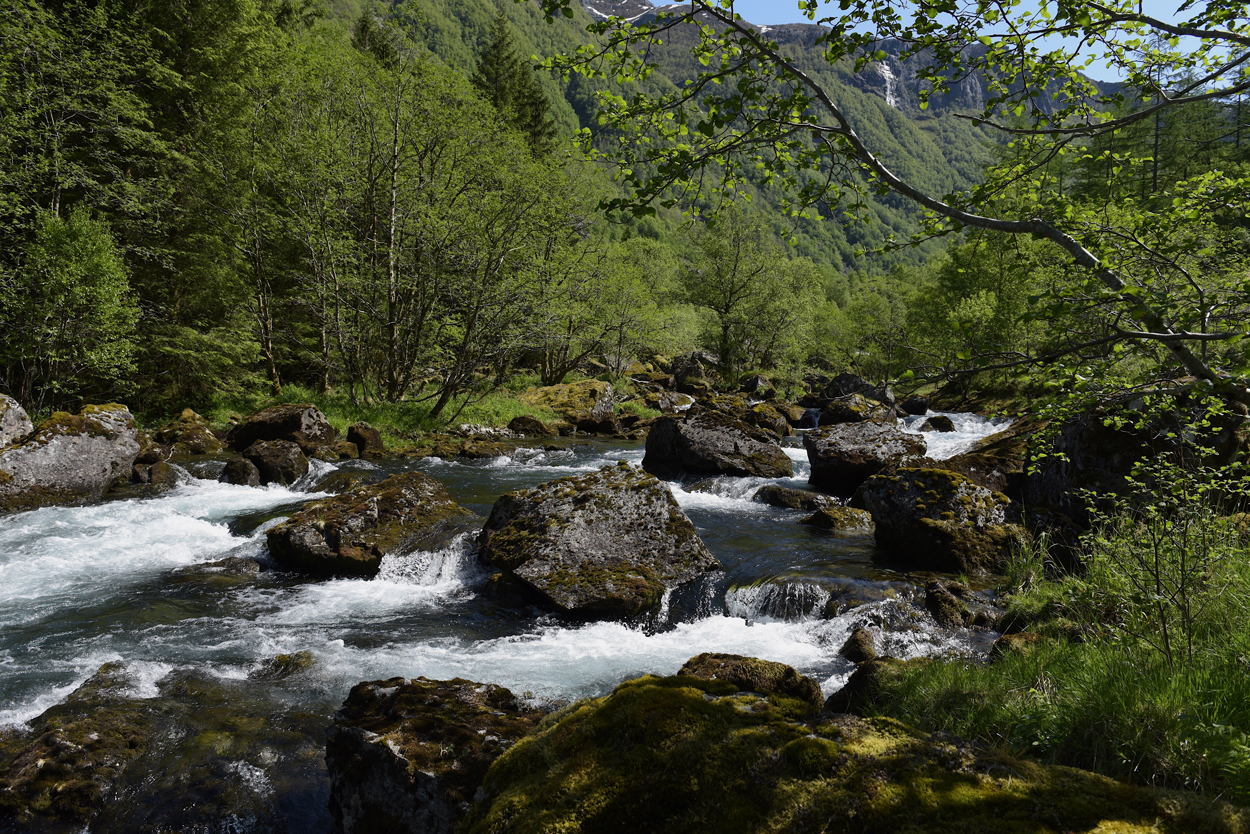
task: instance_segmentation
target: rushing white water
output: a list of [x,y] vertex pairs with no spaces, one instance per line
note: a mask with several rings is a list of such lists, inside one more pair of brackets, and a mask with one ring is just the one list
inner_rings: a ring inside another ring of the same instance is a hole
[[[977,441],[1008,428],[1013,421],[1008,417],[988,419],[976,414],[930,411],[924,415],[919,416],[909,415],[903,420],[903,430],[923,437],[927,444],[927,456],[935,460],[943,460],[967,450]],[[955,429],[952,433],[935,431],[921,432],[920,427],[932,416],[945,416],[951,419]]]

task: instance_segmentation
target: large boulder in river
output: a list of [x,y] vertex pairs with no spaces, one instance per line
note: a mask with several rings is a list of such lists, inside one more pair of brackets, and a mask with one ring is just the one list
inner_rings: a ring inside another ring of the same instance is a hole
[[198,455],[215,453],[223,450],[226,446],[214,433],[211,427],[204,418],[188,407],[183,411],[178,419],[155,431],[152,436],[156,443],[171,448],[174,453]]
[[341,834],[451,834],[471,806],[490,764],[532,729],[544,712],[523,707],[507,688],[460,679],[440,681],[421,678],[410,680],[399,678],[359,683],[353,688],[326,734],[326,762],[330,784],[330,812]]
[[790,477],[793,473],[793,464],[771,435],[718,412],[698,410],[684,418],[668,417],[660,419],[651,429],[647,439],[643,468],[660,477],[675,478],[690,474],[705,476],[716,475],[751,476],[769,478]]
[[872,422],[889,423],[896,419],[895,410],[890,406],[857,393],[837,398],[829,402],[821,412],[819,420],[821,426],[849,423]]
[[28,509],[55,504],[70,504],[98,500],[111,485],[128,480],[140,448],[137,438],[138,431],[134,418],[124,405],[84,406],[78,415],[56,412],[20,443],[0,450],[0,512]]
[[0,394],[0,449],[19,440],[34,431],[34,427],[27,413],[17,401],[6,395]]
[[311,503],[267,533],[268,548],[273,558],[286,568],[316,575],[376,575],[384,556],[419,550],[434,550],[446,545],[454,535],[468,531],[480,518],[453,501],[442,484],[421,472],[409,472],[392,476],[374,485],[362,485],[342,494]]
[[809,481],[814,487],[844,496],[851,496],[864,481],[888,467],[904,462],[907,458],[923,456],[927,446],[921,437],[903,432],[894,422],[882,423],[845,423],[803,436],[811,467]]
[[678,671],[678,676],[687,676],[707,680],[719,680],[731,683],[742,691],[772,693],[800,700],[809,704],[813,712],[821,710],[824,700],[819,685],[809,677],[799,674],[793,667],[777,662],[727,653],[703,653],[689,659]]
[[385,445],[378,429],[365,422],[358,422],[348,427],[346,441],[356,447],[358,456],[365,456],[381,454],[385,452]]
[[260,485],[270,484],[291,485],[309,471],[309,464],[299,445],[291,441],[275,440],[273,441],[257,441],[248,446],[244,452],[244,457],[256,466],[259,474]]
[[587,618],[627,617],[657,608],[665,592],[697,578],[702,573],[719,567],[666,486],[653,476],[623,464],[578,477],[559,479],[531,489],[504,494],[497,500],[479,539],[480,559],[520,580],[559,612]]
[[228,435],[228,443],[232,449],[243,451],[257,441],[273,441],[280,440],[294,442],[307,454],[323,446],[332,446],[337,438],[337,433],[320,410],[311,404],[283,404],[266,408],[252,415],[231,430]]
[[928,570],[969,574],[993,571],[1006,557],[1011,546],[1019,541],[1022,531],[1007,521],[1005,510],[1009,502],[1005,496],[979,486],[964,476],[946,470],[903,467],[868,479],[856,493],[851,504],[872,514],[878,550],[886,552],[891,560],[911,562]]

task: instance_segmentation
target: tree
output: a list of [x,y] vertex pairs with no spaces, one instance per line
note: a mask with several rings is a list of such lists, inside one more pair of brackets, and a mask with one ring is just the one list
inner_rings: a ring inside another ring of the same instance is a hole
[[[791,189],[794,211],[844,204],[869,190],[900,196],[929,212],[931,235],[971,228],[1045,239],[1071,263],[1064,289],[1087,308],[1099,304],[1107,331],[1096,344],[1150,352],[1157,346],[1167,357],[1158,377],[1190,376],[1189,385],[1250,405],[1244,319],[1236,319],[1249,294],[1243,282],[1211,282],[1180,264],[1174,246],[1153,246],[1140,236],[1152,226],[1208,216],[1224,228],[1244,224],[1250,205],[1250,184],[1230,171],[1203,172],[1162,193],[1154,193],[1111,221],[1101,206],[1078,203],[1057,186],[1048,162],[1121,130],[1202,102],[1228,102],[1250,88],[1245,62],[1250,34],[1242,3],[1223,0],[1184,4],[1176,24],[1146,15],[1130,0],[1061,4],[1035,9],[982,0],[960,7],[947,4],[843,0],[821,22],[817,43],[823,61],[857,71],[886,57],[883,47],[890,40],[928,88],[923,104],[972,75],[989,91],[982,111],[965,115],[1013,140],[1014,157],[993,170],[984,185],[967,192],[938,197],[896,173],[863,137],[854,119],[802,65],[794,54],[734,14],[729,0],[694,0],[647,23],[608,19],[590,27],[598,41],[550,63],[565,72],[639,80],[649,73],[661,40],[684,41],[703,69],[683,88],[659,95],[601,96],[602,119],[637,136],[619,155],[631,192],[608,207],[647,215],[654,199],[670,205],[714,178],[704,196],[732,195],[748,167]],[[1088,58],[1105,61],[1124,75],[1124,92],[1104,93],[1079,71]],[[1016,211],[993,199],[1006,190],[1027,190],[1035,198]],[[1132,98],[1144,104],[1126,115],[1111,114]],[[814,21],[820,14],[820,0],[800,3]],[[568,0],[545,0],[549,16],[568,6]],[[1190,79],[1173,86],[1159,83],[1162,76]],[[1053,312],[1062,312],[1071,298],[1056,297]],[[1224,326],[1202,328],[1192,323],[1223,319]],[[1067,349],[1078,353],[1091,345],[1073,342]]]
[[500,5],[492,25],[490,40],[483,45],[472,82],[486,100],[491,103],[504,121],[524,134],[532,150],[537,154],[546,154],[554,148],[556,136],[555,122],[550,113],[550,104],[530,64],[517,53],[508,19]]

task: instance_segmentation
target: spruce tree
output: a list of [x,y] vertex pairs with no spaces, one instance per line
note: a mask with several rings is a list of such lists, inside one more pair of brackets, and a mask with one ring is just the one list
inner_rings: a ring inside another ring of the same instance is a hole
[[518,53],[513,39],[510,25],[503,9],[499,6],[491,31],[491,36],[480,54],[477,69],[472,79],[474,85],[507,123],[524,134],[535,155],[545,155],[554,148],[556,133],[555,123],[550,114],[550,104],[531,66]]

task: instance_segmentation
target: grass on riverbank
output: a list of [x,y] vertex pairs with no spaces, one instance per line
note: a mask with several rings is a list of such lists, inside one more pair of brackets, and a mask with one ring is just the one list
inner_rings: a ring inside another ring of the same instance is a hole
[[[1044,577],[1038,549],[1021,555],[1012,572],[1014,581],[1008,614],[1047,638],[1028,649],[1007,653],[987,666],[952,659],[901,665],[885,671],[875,711],[930,731],[945,731],[984,742],[1009,753],[1087,769],[1135,783],[1195,790],[1250,805],[1250,570],[1243,537],[1226,521],[1210,516],[1209,540],[1223,549],[1199,567],[1201,574],[1185,598],[1136,588],[1123,574],[1135,551],[1145,569],[1164,575],[1176,553],[1162,555],[1144,521],[1119,528],[1109,547],[1089,559],[1085,575]],[[1171,660],[1160,648],[1159,632],[1170,627],[1173,643],[1189,641],[1192,651],[1173,652]],[[1184,625],[1166,609],[1179,601],[1189,608],[1190,626]],[[1193,546],[1187,556],[1202,555],[1201,546]]]

